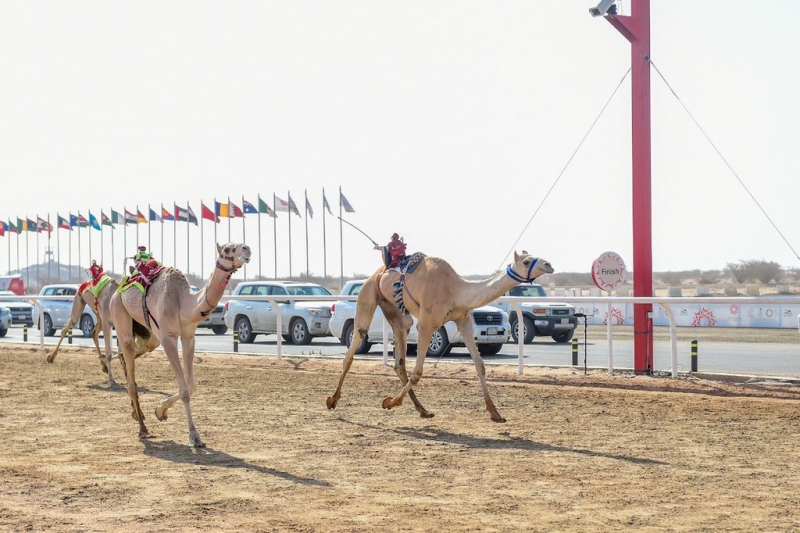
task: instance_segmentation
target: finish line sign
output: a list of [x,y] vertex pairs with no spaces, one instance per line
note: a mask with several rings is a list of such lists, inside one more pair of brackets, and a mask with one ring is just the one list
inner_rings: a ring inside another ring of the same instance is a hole
[[627,272],[623,259],[616,252],[606,252],[594,260],[592,267],[592,277],[596,286],[602,290],[610,292],[614,290],[624,283]]

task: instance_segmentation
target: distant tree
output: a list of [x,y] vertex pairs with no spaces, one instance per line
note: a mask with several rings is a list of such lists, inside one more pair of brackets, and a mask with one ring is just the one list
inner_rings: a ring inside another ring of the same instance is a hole
[[759,281],[763,284],[767,284],[774,281],[780,281],[782,274],[782,268],[778,263],[770,261],[756,260],[751,260],[746,262],[748,274],[748,278]]
[[703,285],[711,285],[719,282],[720,278],[722,275],[722,271],[718,270],[708,270],[706,271],[702,271],[698,277],[698,282]]
[[666,272],[659,272],[656,276],[663,284],[670,285],[680,285],[684,278],[684,273],[672,271]]
[[743,260],[738,263],[727,263],[725,270],[725,273],[731,276],[733,280],[737,283],[745,283],[747,280],[747,275],[746,266]]

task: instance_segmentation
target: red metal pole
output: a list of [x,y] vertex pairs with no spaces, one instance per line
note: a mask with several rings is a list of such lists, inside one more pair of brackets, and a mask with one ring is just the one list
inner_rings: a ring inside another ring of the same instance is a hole
[[[650,0],[631,0],[631,16],[618,16],[610,15],[605,18],[631,43],[632,85],[632,169],[633,275],[634,297],[653,297],[651,199],[651,120],[650,97]],[[652,373],[653,366],[652,304],[635,304],[634,309],[634,369],[637,374]]]

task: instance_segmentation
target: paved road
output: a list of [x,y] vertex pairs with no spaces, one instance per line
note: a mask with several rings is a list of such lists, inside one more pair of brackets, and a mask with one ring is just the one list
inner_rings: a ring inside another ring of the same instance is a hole
[[[698,368],[699,372],[712,372],[742,374],[759,374],[786,377],[800,377],[800,343],[758,343],[702,341],[699,345]],[[524,347],[524,365],[570,366],[572,362],[572,344],[559,344],[548,339],[537,340]],[[579,336],[578,368],[591,367],[608,368],[608,345],[605,339],[600,340],[590,338],[584,346],[583,338]],[[342,357],[345,352],[344,346],[332,338],[315,338],[310,346],[282,345],[283,355],[317,355],[335,357]],[[209,330],[200,329],[197,336],[197,351],[233,352],[232,334],[217,336]],[[253,344],[239,344],[239,354],[275,355],[277,347],[276,335],[259,335]],[[618,339],[612,345],[614,368],[629,369],[633,367],[633,342],[627,339]],[[669,342],[657,340],[654,345],[654,372],[671,372],[671,356]],[[518,348],[516,344],[506,344],[500,354],[483,357],[487,363],[518,364]],[[678,341],[678,371],[689,371],[691,367],[690,341]],[[0,339],[0,343],[23,342],[23,328],[14,326],[10,329],[6,337]],[[456,348],[441,360],[470,361],[470,356],[464,347]],[[28,344],[39,344],[39,330],[31,328],[28,332]],[[91,339],[82,338],[76,329],[73,341],[75,345],[92,345]],[[383,353],[383,344],[375,344],[368,357],[381,358]],[[55,345],[58,337],[45,337],[45,345]],[[428,361],[437,361],[429,356]]]

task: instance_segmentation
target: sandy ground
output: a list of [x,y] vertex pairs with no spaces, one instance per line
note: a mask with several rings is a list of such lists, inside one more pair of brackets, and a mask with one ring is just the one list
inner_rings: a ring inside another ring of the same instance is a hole
[[184,410],[178,402],[166,422],[155,421],[154,406],[177,387],[163,354],[153,353],[137,361],[137,379],[152,438],[139,440],[124,387],[107,387],[95,355],[86,349],[68,346],[51,365],[37,348],[3,345],[0,358],[0,531],[287,531],[291,532],[428,531],[800,531],[800,428],[800,385],[762,380],[744,384],[685,378],[671,379],[535,368],[518,377],[514,366],[489,367],[491,393],[507,424],[492,423],[486,413],[472,364],[429,363],[417,394],[436,418],[421,420],[409,401],[391,412],[380,408],[382,398],[400,390],[394,372],[373,360],[356,360],[336,411],[325,409],[325,399],[334,391],[342,363],[337,360],[199,354],[196,370],[199,388],[192,401],[197,425],[207,448],[189,448]]

